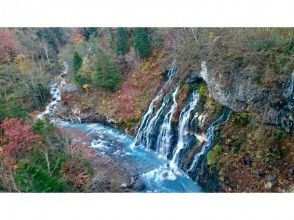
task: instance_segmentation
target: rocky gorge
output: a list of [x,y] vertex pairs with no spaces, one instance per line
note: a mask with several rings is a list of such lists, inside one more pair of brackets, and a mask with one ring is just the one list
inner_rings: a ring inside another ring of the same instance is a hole
[[[92,170],[80,173],[82,188],[92,192],[287,192],[293,192],[294,140],[294,72],[294,43],[293,29],[257,28],[98,28],[63,30],[71,40],[61,44],[52,56],[55,60],[50,64],[44,65],[51,70],[49,92],[42,94],[38,87],[37,99],[41,99],[43,107],[32,107],[31,117],[42,120],[49,120],[57,128],[69,135],[71,140],[78,145],[79,157],[85,154]],[[27,72],[23,58],[16,62],[13,57],[16,66]],[[27,102],[28,97],[20,99]]]

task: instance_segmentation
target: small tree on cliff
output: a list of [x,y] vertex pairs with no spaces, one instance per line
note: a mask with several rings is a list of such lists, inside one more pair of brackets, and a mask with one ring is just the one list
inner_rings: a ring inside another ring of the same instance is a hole
[[147,30],[145,29],[147,28],[135,28],[134,30],[133,45],[136,51],[137,51],[141,58],[147,58],[150,56],[151,52],[151,44],[149,35]]

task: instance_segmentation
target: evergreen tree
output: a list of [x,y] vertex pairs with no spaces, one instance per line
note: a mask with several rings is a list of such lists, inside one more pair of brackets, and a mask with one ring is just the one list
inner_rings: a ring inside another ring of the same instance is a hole
[[95,66],[95,72],[92,77],[93,77],[93,84],[96,86],[109,90],[113,91],[118,88],[119,85],[122,79],[122,77],[116,64],[112,62],[111,58],[104,53],[103,51],[99,51],[97,55],[97,58]]
[[126,54],[129,50],[128,43],[128,32],[126,28],[118,28],[117,31],[117,44],[116,48],[117,52],[118,55],[122,55]]
[[74,53],[73,62],[73,67],[74,73],[77,73],[81,67],[82,65],[83,60],[82,59],[80,55],[75,51]]
[[135,28],[134,30],[133,45],[136,51],[137,51],[141,58],[147,58],[150,56],[151,52],[151,44],[148,32],[147,32],[146,28]]
[[75,51],[73,59],[73,64],[74,78],[77,84],[81,85],[85,82],[84,81],[82,78],[81,73],[80,75],[79,71],[82,65],[83,61],[80,55]]

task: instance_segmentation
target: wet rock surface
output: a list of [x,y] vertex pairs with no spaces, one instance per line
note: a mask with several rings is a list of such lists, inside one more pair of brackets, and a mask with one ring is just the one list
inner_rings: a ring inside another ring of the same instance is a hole
[[294,128],[294,105],[293,92],[294,94],[293,85],[293,73],[286,76],[281,76],[278,81],[270,84],[266,84],[256,83],[255,80],[257,73],[253,70],[249,68],[236,68],[233,64],[222,73],[217,73],[214,66],[208,62],[207,67],[207,71],[204,71],[202,65],[202,70],[189,75],[187,79],[187,83],[193,83],[198,82],[201,78],[207,84],[208,88],[214,99],[223,105],[228,107],[234,111],[240,112],[241,111],[251,111],[257,113],[265,123],[273,124],[279,126],[288,132],[293,132]]

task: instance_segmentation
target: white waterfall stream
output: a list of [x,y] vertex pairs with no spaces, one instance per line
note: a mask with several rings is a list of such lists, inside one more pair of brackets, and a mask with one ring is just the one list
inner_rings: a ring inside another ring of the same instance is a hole
[[201,148],[200,152],[195,155],[191,165],[187,172],[189,172],[193,171],[199,163],[202,156],[206,155],[209,150],[211,149],[213,142],[215,131],[220,125],[228,121],[230,115],[230,111],[225,111],[214,121],[212,123],[207,130],[206,135],[206,139],[204,143],[201,147]]
[[[176,132],[173,128],[174,124],[173,120],[174,114],[177,107],[176,97],[179,89],[179,85],[176,88],[169,92],[162,98],[163,89],[157,94],[151,102],[147,111],[143,117],[133,144],[131,146],[140,145],[147,149],[152,149],[156,151],[160,157],[167,159],[171,158],[167,166],[148,173],[147,176],[153,176],[170,167],[173,172],[181,172],[182,164],[182,158],[187,150],[195,144],[195,142],[203,143],[201,146],[200,152],[194,156],[192,163],[187,172],[193,172],[198,164],[203,161],[204,157],[211,148],[213,143],[214,133],[217,128],[228,120],[230,114],[228,111],[224,111],[216,120],[214,120],[207,130],[206,135],[195,133],[195,126],[191,131],[191,123],[197,122],[200,126],[203,122],[203,114],[198,113],[196,108],[200,98],[197,91],[193,91],[180,113]],[[200,74],[203,79],[208,79],[206,63],[202,61]],[[175,62],[169,72],[167,83],[171,80],[175,70]],[[170,171],[165,174],[167,177],[172,179],[173,174]],[[157,111],[154,110],[159,101],[161,101],[161,104]]]
[[133,143],[132,144],[132,148],[133,148],[138,144],[144,144],[148,149],[150,146],[150,136],[153,126],[162,110],[165,106],[164,102],[158,111],[157,111],[153,117],[152,116],[154,112],[155,106],[155,104],[159,101],[161,97],[163,92],[163,88],[164,88],[171,82],[173,78],[176,73],[176,61],[174,60],[169,70],[167,75],[168,79],[151,102],[146,113],[144,115],[142,119],[136,135]]
[[175,112],[177,106],[176,97],[177,94],[179,89],[179,86],[177,86],[177,87],[173,93],[172,94],[172,102],[171,107],[167,114],[165,116],[162,124],[160,128],[159,134],[157,139],[156,148],[157,152],[162,156],[166,158],[169,152],[169,149],[171,145],[171,141],[172,135],[171,131],[172,123],[172,119]]
[[65,62],[63,62],[63,66],[64,68],[60,75],[62,78],[62,79],[59,83],[55,83],[51,85],[50,89],[51,99],[49,103],[46,107],[45,111],[44,111],[40,113],[36,116],[36,119],[43,119],[45,115],[47,115],[51,116],[54,112],[58,103],[61,101],[61,90],[62,86],[66,84],[65,79],[62,77],[68,74],[68,64]]
[[191,113],[195,108],[199,100],[199,94],[195,91],[193,91],[192,96],[189,102],[185,105],[180,114],[180,116],[178,128],[178,139],[176,147],[173,152],[172,161],[171,159],[170,165],[171,167],[176,168],[179,162],[179,156],[181,151],[186,147],[187,147],[187,144],[184,139],[185,136],[188,131],[189,120],[191,116]]

